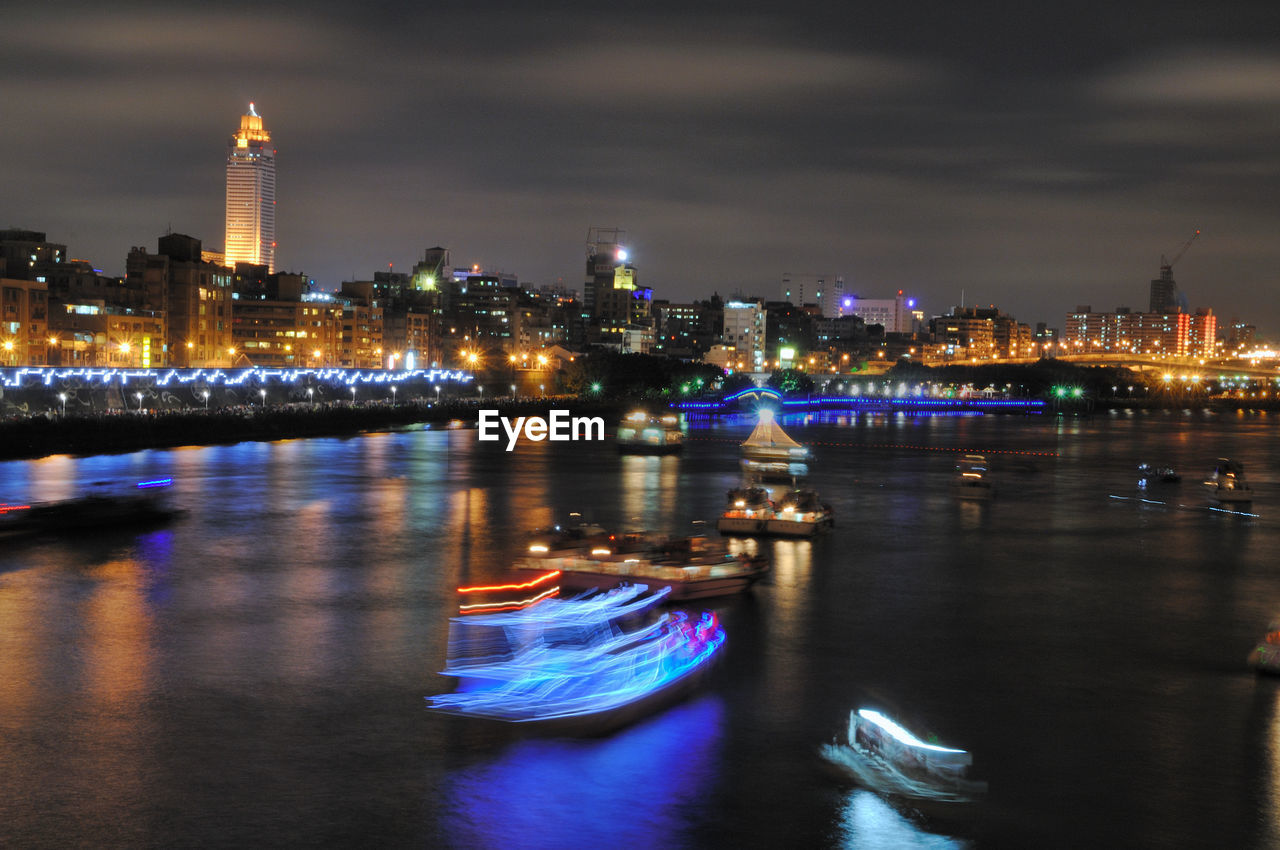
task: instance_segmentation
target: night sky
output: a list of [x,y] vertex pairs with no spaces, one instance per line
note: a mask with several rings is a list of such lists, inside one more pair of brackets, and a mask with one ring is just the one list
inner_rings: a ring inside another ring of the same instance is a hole
[[1075,305],[1146,310],[1149,280],[1198,228],[1204,232],[1173,270],[1191,305],[1254,322],[1265,335],[1280,331],[1280,4],[975,4],[633,3],[618,11],[599,3],[318,4],[222,3],[192,7],[30,4],[0,27],[0,109],[5,225],[41,230],[109,274],[121,274],[131,245],[149,248],[170,228],[222,248],[226,142],[252,99],[277,144],[279,269],[305,272],[326,290],[389,266],[406,272],[427,246],[449,246],[454,261],[515,273],[525,282],[581,285],[585,237],[591,225],[625,228],[641,283],[673,301],[739,292],[777,298],[783,272],[841,273],[854,293],[875,299],[906,289],[933,315],[960,303],[995,304],[1025,322],[1061,327]]

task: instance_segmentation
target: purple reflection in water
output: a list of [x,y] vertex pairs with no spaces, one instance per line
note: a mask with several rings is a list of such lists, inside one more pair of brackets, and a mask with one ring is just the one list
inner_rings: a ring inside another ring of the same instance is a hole
[[529,739],[516,742],[498,758],[450,773],[443,793],[445,832],[455,846],[525,848],[605,845],[611,848],[652,846],[656,835],[674,846],[689,826],[692,812],[711,796],[711,784],[719,773],[724,706],[718,697],[710,695],[676,706],[655,717],[603,739]]

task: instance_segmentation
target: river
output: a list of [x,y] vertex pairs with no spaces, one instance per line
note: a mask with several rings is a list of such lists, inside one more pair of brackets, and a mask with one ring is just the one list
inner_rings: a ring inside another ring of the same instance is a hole
[[[620,457],[611,442],[479,444],[474,431],[427,430],[0,463],[0,502],[72,497],[93,481],[171,477],[182,516],[168,526],[7,545],[0,552],[0,846],[119,847],[341,845],[441,847],[1264,847],[1280,845],[1280,680],[1254,677],[1244,658],[1280,609],[1280,417],[1269,414],[1122,410],[1093,417],[788,415],[781,424],[818,454],[809,480],[838,511],[835,530],[811,542],[769,542],[774,571],[747,596],[710,602],[729,635],[722,663],[691,699],[602,739],[532,737],[428,712],[423,698],[449,689],[440,671],[458,586],[504,575],[528,530],[580,512],[598,523],[684,533],[717,515],[737,477],[737,444],[752,428],[744,417],[692,421],[683,456]],[[973,775],[989,784],[986,801],[942,815],[888,802],[826,766],[818,748],[841,732],[852,708],[873,704],[974,755]],[[1209,511],[1197,484],[1219,455],[1242,460],[1258,496],[1253,517]],[[957,502],[947,487],[957,450],[988,454],[1000,493],[991,503]],[[1137,489],[1141,461],[1174,465],[1184,482]]]

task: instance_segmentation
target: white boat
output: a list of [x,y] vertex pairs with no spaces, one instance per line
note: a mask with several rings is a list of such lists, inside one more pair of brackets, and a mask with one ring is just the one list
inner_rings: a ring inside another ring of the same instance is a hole
[[717,529],[724,535],[799,537],[809,537],[833,527],[834,515],[830,506],[820,501],[815,491],[805,488],[794,489],[787,492],[775,502],[770,499],[769,491],[765,487],[753,486],[729,491],[727,508],[717,522]]
[[746,440],[740,444],[744,470],[750,475],[760,478],[791,479],[808,473],[807,462],[810,458],[810,450],[790,437],[776,422],[773,411],[767,408],[760,408],[757,424]]
[[1247,660],[1248,664],[1258,672],[1280,675],[1280,623],[1272,623],[1267,632],[1250,653]]
[[1248,509],[1253,501],[1253,491],[1246,480],[1242,465],[1227,458],[1219,458],[1208,479],[1203,482],[1211,505],[1232,508]]
[[680,428],[678,415],[672,414],[653,416],[644,411],[635,411],[630,414],[619,424],[616,434],[616,444],[619,451],[625,453],[663,454],[680,452],[683,448],[683,432]]
[[773,514],[766,520],[763,533],[773,536],[794,537],[808,537],[829,529],[834,525],[834,514],[831,506],[820,501],[816,492],[809,489],[796,489],[787,493],[777,502]]
[[728,491],[728,506],[717,522],[717,529],[723,534],[755,535],[762,532],[767,521],[773,511],[773,505],[769,498],[767,490],[762,487],[745,487]]
[[851,712],[846,741],[827,744],[821,750],[825,758],[847,771],[862,785],[885,796],[907,798],[914,802],[961,803],[973,802],[987,792],[987,783],[968,779],[967,774],[973,758],[967,751],[924,742],[895,721],[878,711],[863,708]]
[[977,454],[965,454],[956,464],[952,485],[952,492],[957,498],[964,499],[989,500],[995,496],[996,489],[989,476],[989,468],[985,456]]

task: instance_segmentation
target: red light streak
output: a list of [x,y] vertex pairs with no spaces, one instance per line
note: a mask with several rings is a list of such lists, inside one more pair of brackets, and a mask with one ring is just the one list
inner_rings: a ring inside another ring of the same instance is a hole
[[561,576],[561,571],[555,570],[545,574],[528,582],[523,583],[491,586],[477,586],[457,588],[459,593],[485,592],[511,590],[521,590],[531,588],[557,577]]
[[534,597],[516,602],[481,603],[459,607],[459,613],[464,614],[495,613],[522,610],[550,597],[558,595],[560,590],[558,586],[549,589]]

